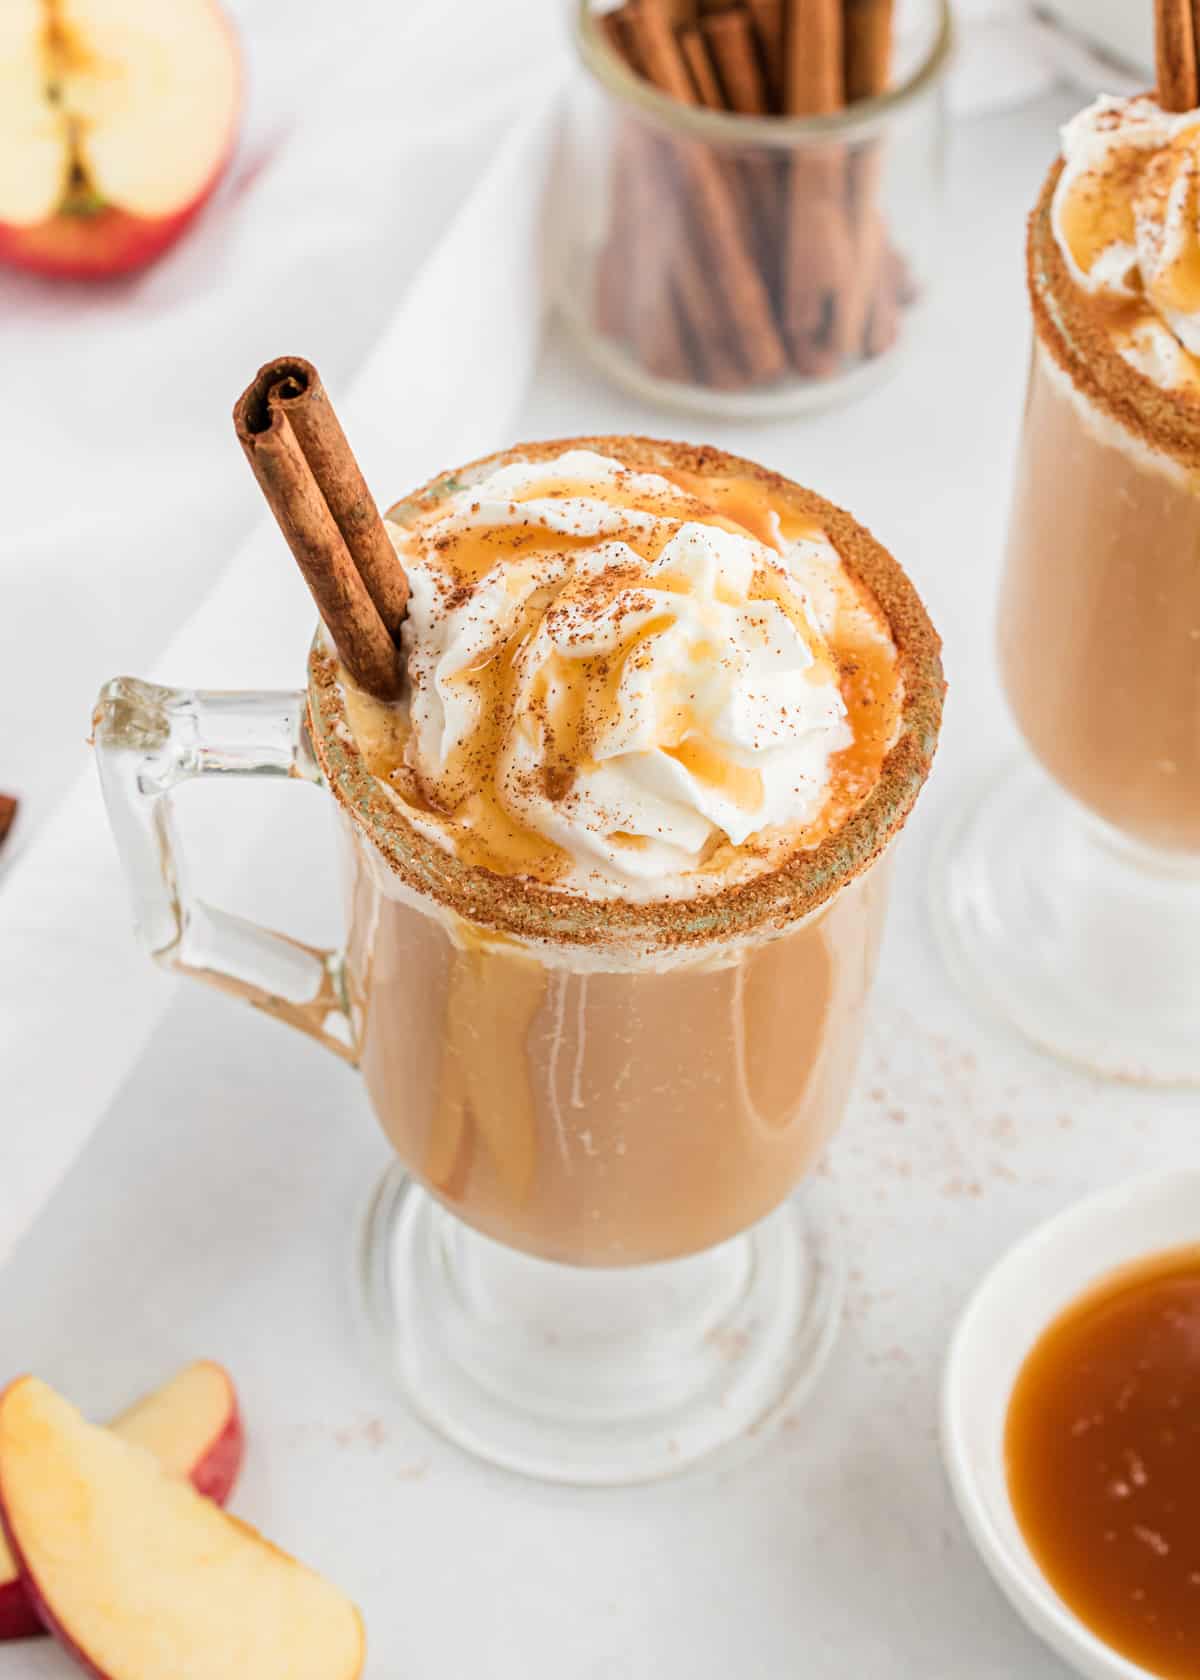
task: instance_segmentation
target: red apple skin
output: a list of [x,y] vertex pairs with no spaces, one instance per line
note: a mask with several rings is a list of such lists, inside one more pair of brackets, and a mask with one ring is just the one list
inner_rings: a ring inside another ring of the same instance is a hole
[[65,1652],[74,1659],[81,1669],[96,1680],[114,1680],[96,1667],[58,1620],[44,1598],[9,1524],[5,1503],[2,1483],[0,1483],[0,1525],[19,1571],[18,1581],[24,1592],[32,1614],[36,1619],[35,1632],[50,1633]]
[[243,1462],[245,1443],[245,1431],[235,1396],[232,1411],[223,1429],[207,1448],[189,1473],[189,1480],[198,1493],[223,1506],[233,1490]]
[[0,263],[48,277],[96,282],[141,270],[163,254],[185,231],[217,184],[216,177],[199,201],[171,217],[150,221],[111,207],[84,215],[61,213],[30,227],[0,223]]
[[35,1611],[20,1574],[0,1583],[0,1643],[41,1636],[46,1632]]
[[[234,1488],[244,1459],[245,1431],[235,1392],[231,1387],[232,1410],[221,1431],[203,1450],[187,1477],[198,1492],[223,1506]],[[36,1596],[30,1589],[27,1572],[7,1525],[0,1494],[0,1522],[19,1570],[18,1575],[0,1583],[0,1643],[43,1636],[54,1628],[37,1607]],[[76,1652],[79,1661],[89,1667],[82,1655]]]

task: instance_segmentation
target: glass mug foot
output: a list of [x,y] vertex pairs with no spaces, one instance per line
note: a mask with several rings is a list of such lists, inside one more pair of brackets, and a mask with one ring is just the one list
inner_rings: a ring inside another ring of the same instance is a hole
[[1200,860],[1179,861],[1135,847],[1082,811],[1031,761],[1015,766],[964,810],[936,861],[931,896],[936,930],[951,970],[967,991],[984,1000],[1038,1046],[1104,1077],[1149,1084],[1200,1084]]
[[531,1258],[480,1236],[451,1215],[396,1163],[387,1171],[366,1209],[358,1254],[358,1284],[369,1334],[408,1404],[437,1432],[492,1464],[546,1480],[579,1485],[616,1485],[648,1481],[676,1473],[761,1424],[785,1402],[798,1402],[815,1383],[831,1351],[841,1313],[845,1272],[833,1222],[815,1186],[806,1186],[750,1231],[691,1258],[635,1267],[582,1269]]

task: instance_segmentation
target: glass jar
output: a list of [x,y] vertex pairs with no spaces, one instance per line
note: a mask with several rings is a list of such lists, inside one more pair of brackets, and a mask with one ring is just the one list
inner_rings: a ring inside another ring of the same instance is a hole
[[753,116],[681,102],[641,77],[619,56],[591,0],[579,0],[574,38],[583,73],[572,101],[557,265],[558,303],[592,359],[619,384],[676,408],[741,417],[784,415],[855,396],[893,368],[929,293],[939,232],[944,134],[944,79],[953,37],[947,0],[917,0],[901,9],[891,89],[834,113],[809,117]]

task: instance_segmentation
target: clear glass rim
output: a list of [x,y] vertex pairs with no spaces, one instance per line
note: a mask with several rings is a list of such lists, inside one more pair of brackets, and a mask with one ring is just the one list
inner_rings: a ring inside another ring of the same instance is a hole
[[593,0],[576,0],[573,21],[573,40],[582,64],[607,95],[632,108],[657,127],[727,146],[752,144],[787,151],[802,145],[873,134],[935,87],[948,66],[956,38],[949,0],[934,0],[938,22],[933,41],[923,60],[905,80],[877,96],[859,100],[838,112],[807,116],[751,116],[682,104],[637,75],[615,55],[601,29]]

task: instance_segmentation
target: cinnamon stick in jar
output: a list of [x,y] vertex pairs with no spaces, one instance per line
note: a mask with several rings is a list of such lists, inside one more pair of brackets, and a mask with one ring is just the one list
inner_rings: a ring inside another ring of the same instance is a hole
[[[853,275],[854,254],[846,210],[846,155],[843,143],[799,147],[791,160],[784,275],[784,313],[793,360],[799,370],[818,378],[834,372],[850,346],[847,335],[846,294]],[[843,41],[841,0],[792,0],[786,43],[786,101],[790,115],[821,115],[843,108]]]
[[781,113],[784,107],[784,50],[785,28],[784,0],[746,0],[752,20],[767,89],[768,107],[772,112]]
[[[702,16],[701,27],[725,107],[739,115],[760,116],[769,112],[768,92],[749,12],[740,5]],[[761,150],[749,152],[736,163],[749,213],[749,233],[757,253],[758,264],[773,297],[777,296],[780,277],[778,232],[782,205],[775,161]]]
[[847,104],[877,96],[886,91],[890,81],[892,56],[894,0],[844,0],[844,96]]
[[[787,364],[786,351],[773,314],[769,292],[747,239],[735,192],[721,161],[702,141],[680,140],[671,147],[685,199],[684,213],[691,237],[679,260],[697,262],[705,279],[710,274],[720,301],[730,344],[753,381],[765,381],[778,376]],[[682,51],[658,0],[633,0],[625,8],[633,44],[647,77],[664,92],[688,105],[698,102]]]

